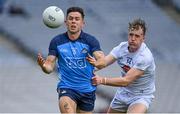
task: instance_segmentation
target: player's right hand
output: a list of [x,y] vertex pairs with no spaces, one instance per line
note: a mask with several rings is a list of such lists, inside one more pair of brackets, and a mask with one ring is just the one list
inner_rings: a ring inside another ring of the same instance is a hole
[[101,77],[97,75],[96,75],[92,77],[92,84],[95,85],[99,85],[103,83],[103,77]]

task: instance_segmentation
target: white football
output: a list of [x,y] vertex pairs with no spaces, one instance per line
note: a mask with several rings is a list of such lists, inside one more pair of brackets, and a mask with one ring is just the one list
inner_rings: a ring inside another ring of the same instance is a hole
[[45,25],[51,28],[57,28],[61,26],[62,24],[63,26],[64,20],[64,14],[62,10],[60,10],[62,9],[56,6],[50,6],[48,7],[44,10],[44,11],[42,15],[43,17],[43,21]]

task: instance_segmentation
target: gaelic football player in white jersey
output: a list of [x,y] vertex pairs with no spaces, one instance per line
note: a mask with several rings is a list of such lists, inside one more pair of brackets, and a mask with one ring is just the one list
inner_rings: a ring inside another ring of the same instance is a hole
[[[99,76],[97,75],[92,78],[92,83],[95,85],[99,85],[99,84],[111,86],[117,86],[119,87],[112,101],[108,110],[108,113],[125,113],[123,112],[132,113],[146,113],[154,97],[153,93],[155,92],[155,65],[153,56],[151,52],[144,42],[145,39],[146,27],[145,21],[141,19],[137,19],[130,23],[129,24],[128,37],[128,41],[126,42],[121,42],[118,46],[114,47],[110,53],[110,54],[105,57],[106,62],[106,66],[107,66],[117,61],[120,67],[122,72],[120,77],[108,78],[104,76]],[[96,66],[96,61],[93,57],[88,57],[87,59],[92,65]]]

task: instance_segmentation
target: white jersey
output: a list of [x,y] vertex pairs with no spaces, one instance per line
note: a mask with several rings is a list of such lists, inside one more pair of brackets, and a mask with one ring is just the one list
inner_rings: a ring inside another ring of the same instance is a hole
[[121,68],[121,75],[124,77],[130,68],[134,68],[139,69],[144,71],[144,75],[138,78],[126,87],[120,87],[117,92],[117,94],[121,92],[120,91],[124,90],[133,94],[138,95],[147,95],[152,94],[155,90],[155,65],[153,56],[151,52],[148,48],[145,43],[142,43],[141,47],[135,52],[134,53],[130,53],[128,50],[128,42],[122,42],[109,53],[114,56],[117,60],[117,62]]

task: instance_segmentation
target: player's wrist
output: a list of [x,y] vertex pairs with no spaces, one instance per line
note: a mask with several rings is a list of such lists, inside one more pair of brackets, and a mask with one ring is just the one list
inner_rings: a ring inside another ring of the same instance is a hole
[[107,83],[107,78],[105,77],[101,79],[101,84],[106,85]]

